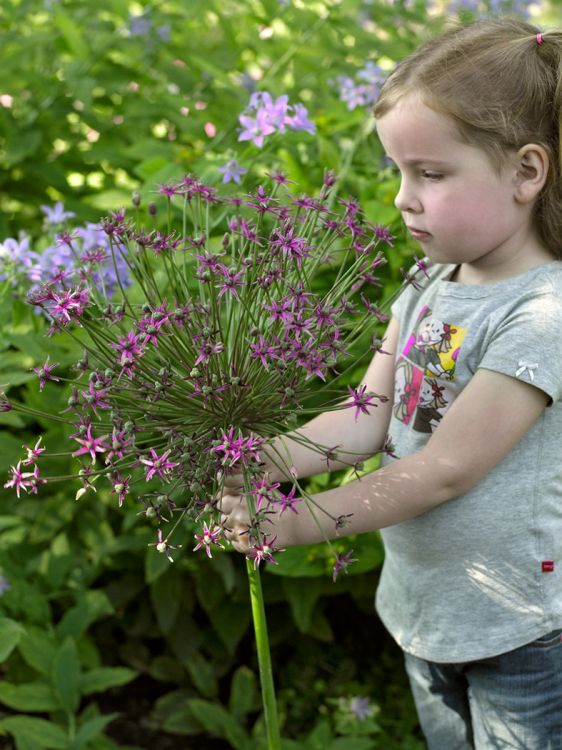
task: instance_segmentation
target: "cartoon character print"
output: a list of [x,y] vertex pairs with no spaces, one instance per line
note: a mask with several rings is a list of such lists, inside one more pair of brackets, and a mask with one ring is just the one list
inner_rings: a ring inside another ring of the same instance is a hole
[[467,330],[435,318],[428,307],[423,307],[419,314],[414,331],[408,339],[396,366],[394,415],[405,424],[412,422],[412,426],[415,431],[426,433],[433,432],[454,399],[454,388],[449,385],[455,381],[456,362]]

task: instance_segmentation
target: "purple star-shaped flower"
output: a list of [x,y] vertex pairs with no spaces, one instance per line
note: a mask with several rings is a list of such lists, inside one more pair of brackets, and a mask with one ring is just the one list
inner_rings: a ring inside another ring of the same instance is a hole
[[240,124],[246,129],[242,130],[238,138],[239,141],[246,141],[251,140],[256,146],[261,148],[264,141],[264,137],[275,132],[275,128],[270,122],[268,112],[264,108],[257,111],[255,119],[245,115],[240,115],[239,119]]
[[168,450],[159,457],[152,446],[150,449],[151,454],[151,458],[141,458],[140,461],[147,466],[146,473],[146,481],[148,481],[156,474],[163,479],[167,479],[166,474],[168,474],[172,468],[178,467],[178,463],[174,463],[167,460],[172,450]]
[[94,463],[96,460],[96,454],[105,452],[108,449],[104,442],[108,437],[107,435],[97,438],[93,438],[91,431],[91,425],[88,425],[85,438],[78,437],[74,437],[75,440],[80,443],[82,447],[80,448],[72,454],[75,457],[89,453]]
[[223,183],[227,183],[232,181],[238,184],[241,184],[241,176],[247,173],[247,169],[238,164],[236,160],[231,159],[223,166],[218,169],[223,175]]

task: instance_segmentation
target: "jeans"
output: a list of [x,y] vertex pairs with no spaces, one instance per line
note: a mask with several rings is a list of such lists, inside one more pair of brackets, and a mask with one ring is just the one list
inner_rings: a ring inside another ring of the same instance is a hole
[[428,750],[562,750],[562,630],[558,629],[522,647],[501,655],[471,662],[442,664],[427,661],[405,653],[405,662],[420,722],[428,744]]

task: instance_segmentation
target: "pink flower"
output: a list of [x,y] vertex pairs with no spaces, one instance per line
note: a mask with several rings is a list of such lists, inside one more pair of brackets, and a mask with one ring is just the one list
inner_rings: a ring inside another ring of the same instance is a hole
[[276,131],[270,122],[268,113],[264,108],[257,111],[255,119],[241,114],[239,118],[240,123],[245,129],[239,134],[238,141],[245,141],[250,140],[258,147],[263,146],[264,137]]
[[222,534],[222,529],[216,525],[212,530],[204,522],[203,527],[203,532],[194,534],[194,537],[199,541],[192,551],[196,551],[205,546],[206,555],[210,558],[212,557],[211,549],[212,545],[224,549],[224,546],[219,541]]
[[91,433],[91,425],[88,426],[85,438],[74,437],[75,440],[80,443],[82,447],[80,448],[72,454],[75,457],[89,453],[94,463],[96,460],[96,454],[107,451],[107,446],[102,442],[108,438],[108,435],[103,436],[98,438],[94,438]]
[[156,474],[161,478],[165,480],[167,479],[167,474],[169,474],[171,469],[176,467],[180,464],[171,462],[167,460],[172,450],[168,450],[159,457],[154,449],[150,448],[152,458],[141,458],[140,461],[148,467],[146,470],[146,481],[149,481]]

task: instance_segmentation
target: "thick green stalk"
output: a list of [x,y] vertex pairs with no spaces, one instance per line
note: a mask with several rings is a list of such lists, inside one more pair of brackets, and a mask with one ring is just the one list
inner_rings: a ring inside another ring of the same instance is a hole
[[268,750],[280,750],[281,744],[271,660],[264,604],[259,569],[255,568],[252,560],[246,560],[254,628],[258,659],[266,732],[268,744]]

